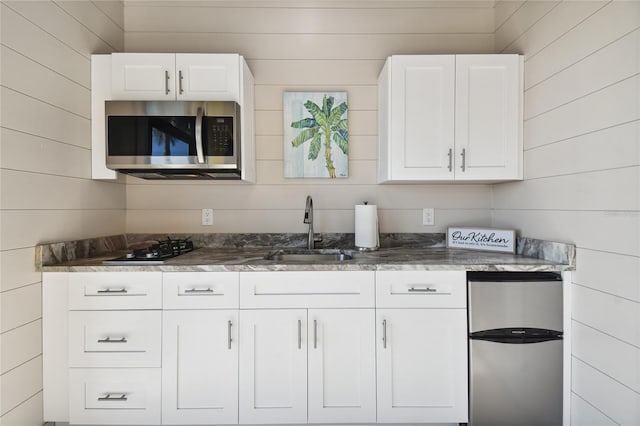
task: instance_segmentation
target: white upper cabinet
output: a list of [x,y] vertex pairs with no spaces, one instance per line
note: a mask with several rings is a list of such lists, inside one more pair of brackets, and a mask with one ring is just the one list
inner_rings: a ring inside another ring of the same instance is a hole
[[522,61],[520,55],[398,55],[388,59],[379,77],[378,182],[404,182],[472,180],[489,181],[522,179]]
[[191,100],[240,101],[240,57],[236,54],[189,54],[145,53],[112,53],[112,80],[111,95],[113,100]]

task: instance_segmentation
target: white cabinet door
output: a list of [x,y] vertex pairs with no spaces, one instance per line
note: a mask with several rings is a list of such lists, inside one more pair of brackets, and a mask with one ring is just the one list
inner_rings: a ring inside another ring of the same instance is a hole
[[391,120],[387,139],[390,170],[390,180],[401,181],[436,179],[444,180],[453,178],[453,166],[449,167],[454,141],[454,90],[455,60],[453,55],[402,55],[391,57],[390,74],[390,82],[391,87],[389,108]]
[[241,424],[296,423],[307,423],[307,341],[306,337],[307,323],[306,310],[301,309],[293,310],[248,310],[240,312],[240,398],[239,420]]
[[147,53],[112,53],[112,100],[176,100],[175,85],[175,54]]
[[163,321],[162,413],[163,424],[233,424],[238,422],[238,404],[237,400],[238,384],[238,341],[237,337],[238,311],[232,310],[196,310],[192,311],[165,311]]
[[196,100],[239,101],[240,75],[240,57],[236,54],[176,54],[177,86],[177,100]]
[[455,110],[456,180],[483,180],[522,179],[522,81],[520,69],[521,56],[517,55],[456,55],[456,101]]
[[308,413],[308,423],[376,423],[375,360],[375,313],[373,309],[315,309],[308,312]]
[[377,337],[377,421],[381,423],[448,423],[467,422],[468,418],[466,309],[380,309],[376,311]]

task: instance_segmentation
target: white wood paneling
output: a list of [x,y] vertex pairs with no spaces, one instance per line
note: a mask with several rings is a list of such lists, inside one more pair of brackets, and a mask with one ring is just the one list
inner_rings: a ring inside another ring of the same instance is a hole
[[525,89],[529,88],[554,74],[563,70],[590,54],[639,27],[640,17],[640,2],[634,1],[612,1],[596,13],[548,46],[534,57],[527,61],[525,76]]
[[526,121],[524,125],[524,143],[525,149],[562,140],[635,120],[640,119],[640,105],[638,101],[638,93],[640,93],[640,76],[635,76],[598,91],[592,93],[560,107]]
[[494,26],[497,31],[525,2],[525,0],[497,0],[494,5]]
[[618,424],[623,425],[635,425],[640,417],[640,394],[639,394],[617,382],[612,380],[606,375],[592,368],[580,360],[573,358],[572,363],[573,370],[572,385],[574,393],[588,401],[608,417]]
[[[72,113],[45,102],[25,95],[6,87],[0,87],[0,95],[5,105],[11,105],[11,108],[3,108],[0,118],[0,126],[29,134],[54,140],[89,149],[90,145],[90,120]],[[32,118],[39,117],[38,121]]]
[[256,85],[266,84],[275,85],[302,85],[306,84],[325,85],[336,85],[340,86],[360,84],[367,85],[373,85],[377,83],[377,77],[384,63],[384,59],[375,60],[307,60],[303,61],[291,60],[248,60],[248,64],[256,78]]
[[640,72],[640,28],[619,39],[575,64],[564,72],[552,76],[546,80],[526,91],[525,96],[525,119],[528,119],[612,84],[617,83]]
[[36,283],[8,291],[2,293],[0,320],[0,332],[5,332],[33,321],[40,319],[42,315],[42,306],[41,283]]
[[377,108],[377,85],[349,85],[341,86],[331,85],[323,86],[310,84],[294,86],[288,85],[258,85],[255,87],[256,105],[256,110],[277,110],[282,111],[283,107],[283,92],[287,91],[296,92],[338,91],[347,91],[349,110],[371,110],[375,111]]
[[20,248],[31,247],[40,242],[66,241],[87,238],[91,236],[99,236],[114,235],[123,233],[125,218],[124,207],[118,206],[110,210],[48,210],[44,209],[32,210],[3,210],[0,214],[0,232],[2,236],[0,250],[4,250]]
[[[632,211],[577,211],[555,210],[522,210],[516,209],[508,210],[498,206],[492,211],[493,225],[497,227],[512,227],[518,230],[520,235],[533,236],[551,241],[563,241],[573,243],[580,247],[620,253],[635,256],[640,256],[640,241],[630,236],[639,235],[640,231],[640,213]],[[616,239],[611,237],[615,235],[627,235],[631,237]]]
[[[561,1],[548,12],[543,18],[536,22],[525,32],[504,49],[502,53],[521,53],[526,52],[525,60],[534,56],[555,40],[588,17],[600,8],[607,4],[610,0],[591,0],[589,1],[573,1],[569,2]],[[515,3],[508,0],[507,3]]]
[[[125,197],[121,185],[111,182],[95,182],[88,179],[80,179],[72,177],[53,176],[46,174],[8,170],[1,170],[2,182],[1,186],[2,192],[1,201],[4,208],[11,209],[113,209],[124,205]],[[62,187],[66,191],[57,191]]]
[[640,303],[590,289],[577,285],[572,285],[572,319],[578,321],[632,345],[640,346]]
[[[507,21],[495,30],[495,51],[501,53],[512,43],[516,40],[518,36],[528,30],[534,24],[559,4],[559,0],[543,0],[539,1],[527,1],[512,14]],[[514,53],[523,53],[521,52],[511,52]]]
[[33,396],[22,403],[1,417],[0,418],[0,425],[11,426],[39,426],[42,424],[43,414],[43,396],[42,392],[38,392]]
[[636,256],[628,256],[602,251],[578,248],[576,256],[579,261],[579,267],[572,275],[573,282],[582,286],[607,293],[640,303],[640,258]]
[[640,155],[640,146],[637,142],[640,138],[640,120],[631,122],[607,128],[547,145],[533,148],[524,152],[524,169],[525,179],[529,179],[575,173],[635,166],[639,163]]
[[52,1],[41,1],[35,2],[29,1],[11,0],[2,2],[48,33],[53,37],[61,41],[80,53],[89,58],[91,53],[110,53],[114,49],[106,43],[84,25]]
[[590,365],[640,394],[640,350],[634,346],[623,342],[584,324],[574,321],[572,325],[572,352],[573,356]]
[[33,359],[42,353],[42,320],[37,320],[6,332],[0,335],[0,374],[3,374],[17,367],[22,364],[27,360]]
[[126,32],[181,32],[187,28],[192,32],[243,33],[256,33],[311,34],[315,33],[340,34],[378,33],[382,34],[421,33],[427,29],[433,33],[493,33],[493,10],[489,8],[427,8],[423,7],[407,9],[401,6],[392,8],[364,7],[335,9],[330,7],[306,8],[301,7],[295,2],[290,2],[288,7],[269,8],[253,7],[214,7],[189,7],[185,7],[181,4],[168,7],[165,1],[154,7],[139,6],[135,3],[126,6]]
[[0,393],[0,400],[1,414],[3,415],[24,401],[33,396],[42,390],[42,357],[39,356],[2,375],[2,379]]
[[15,51],[29,58],[85,87],[90,89],[90,77],[89,72],[90,62],[87,58],[59,40],[52,37],[43,30],[8,7],[4,3],[0,5],[1,11],[0,15],[2,20],[2,44]]
[[115,51],[121,51],[124,47],[124,32],[122,27],[118,25],[101,11],[94,2],[83,2],[64,0],[54,0],[56,5],[87,27],[94,34],[106,43]]
[[99,9],[107,16],[123,31],[125,24],[124,19],[124,15],[123,0],[100,0],[98,1],[93,1],[94,5]]
[[6,291],[41,281],[42,274],[34,269],[35,250],[33,246],[21,249],[0,251],[0,292]]
[[571,424],[577,426],[615,426],[619,424],[612,420],[585,400],[574,393],[571,394]]

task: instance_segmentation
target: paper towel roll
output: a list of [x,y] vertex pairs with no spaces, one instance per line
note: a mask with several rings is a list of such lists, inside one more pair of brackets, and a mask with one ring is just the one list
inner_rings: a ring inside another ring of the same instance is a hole
[[365,204],[366,205],[355,205],[355,244],[358,248],[366,250],[374,250],[379,248],[378,220],[377,213],[377,206]]

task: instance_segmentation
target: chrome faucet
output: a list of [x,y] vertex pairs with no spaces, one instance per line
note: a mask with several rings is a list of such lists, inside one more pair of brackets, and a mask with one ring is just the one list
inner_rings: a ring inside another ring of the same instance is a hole
[[309,224],[308,235],[308,249],[314,249],[316,242],[321,242],[322,238],[315,239],[313,224],[313,202],[311,196],[307,196],[306,201],[304,219],[303,223]]

